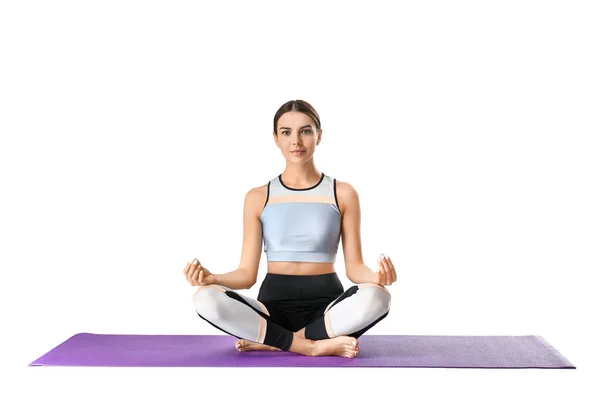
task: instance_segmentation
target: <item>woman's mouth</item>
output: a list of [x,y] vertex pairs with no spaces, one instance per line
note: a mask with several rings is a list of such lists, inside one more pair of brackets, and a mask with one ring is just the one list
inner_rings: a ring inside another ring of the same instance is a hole
[[300,155],[304,153],[306,151],[302,150],[297,150],[299,151],[292,151],[291,153],[294,155]]

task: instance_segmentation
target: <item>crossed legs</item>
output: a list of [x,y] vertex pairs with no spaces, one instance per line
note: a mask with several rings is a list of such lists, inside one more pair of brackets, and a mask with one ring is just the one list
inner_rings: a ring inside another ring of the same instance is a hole
[[194,305],[198,315],[221,331],[240,338],[236,345],[239,351],[277,349],[311,356],[328,355],[338,355],[352,358],[358,353],[358,342],[357,338],[386,316],[390,310],[391,297],[386,288],[380,285],[366,283],[352,286],[326,306],[323,312],[318,312],[308,324],[298,331],[292,331],[289,325],[278,315],[271,315],[268,308],[260,301],[240,294],[233,290],[221,285],[202,285],[193,296]]

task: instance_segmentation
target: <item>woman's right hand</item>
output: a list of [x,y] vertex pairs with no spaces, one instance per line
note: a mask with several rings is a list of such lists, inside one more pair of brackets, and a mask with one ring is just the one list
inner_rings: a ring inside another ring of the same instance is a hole
[[216,284],[216,278],[209,270],[202,266],[200,262],[195,258],[187,264],[184,270],[184,274],[188,282],[193,286],[200,286],[212,284]]

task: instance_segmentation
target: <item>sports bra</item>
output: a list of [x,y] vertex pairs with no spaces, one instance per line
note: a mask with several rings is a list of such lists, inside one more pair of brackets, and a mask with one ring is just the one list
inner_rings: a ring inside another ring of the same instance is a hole
[[264,243],[264,249],[268,261],[314,262],[331,263],[335,262],[341,235],[341,216],[336,193],[336,180],[323,173],[320,180],[315,186],[303,189],[288,188],[281,179],[281,174],[271,180],[268,184],[267,198],[260,217],[262,224],[262,231]]

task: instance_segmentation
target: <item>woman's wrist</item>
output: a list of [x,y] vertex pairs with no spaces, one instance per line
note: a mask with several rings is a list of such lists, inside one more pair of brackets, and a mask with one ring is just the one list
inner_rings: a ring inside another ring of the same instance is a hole
[[367,283],[378,283],[378,278],[377,273],[363,263],[356,266],[350,268],[351,274],[347,276],[352,282],[356,284]]
[[214,280],[213,284],[221,285],[234,290],[237,289],[246,289],[250,287],[250,283],[245,270],[238,269],[222,274],[211,274],[214,276]]

